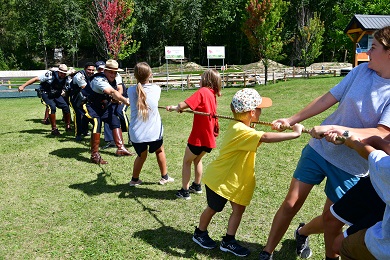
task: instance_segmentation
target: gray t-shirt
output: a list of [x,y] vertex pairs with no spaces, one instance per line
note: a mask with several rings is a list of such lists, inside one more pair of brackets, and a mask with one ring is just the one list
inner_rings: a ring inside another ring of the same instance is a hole
[[161,92],[161,88],[154,84],[144,84],[143,87],[144,91],[146,94],[146,101],[149,107],[149,116],[147,120],[143,122],[142,117],[138,116],[138,112],[137,103],[138,97],[136,89],[136,85],[128,88],[128,96],[130,104],[130,121],[129,132],[131,141],[135,143],[139,143],[150,142],[154,141],[161,140],[163,136],[163,127],[160,115],[158,109],[158,102],[160,98]]
[[[339,105],[335,112],[323,121],[321,125],[339,125],[354,128],[375,128],[379,124],[390,127],[390,79],[385,79],[377,75],[376,72],[368,68],[368,63],[363,63],[355,68],[337,85],[330,90],[330,93],[339,101]],[[323,139],[316,139],[312,138],[308,144],[325,159],[338,168],[349,173],[360,177],[368,174],[368,166],[367,161],[360,156],[356,151],[343,145],[335,145]]]

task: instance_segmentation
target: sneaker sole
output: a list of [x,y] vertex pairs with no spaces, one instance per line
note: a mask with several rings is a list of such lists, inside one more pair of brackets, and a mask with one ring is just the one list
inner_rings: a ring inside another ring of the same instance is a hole
[[217,247],[217,245],[216,245],[212,247],[208,247],[203,245],[197,240],[193,237],[192,236],[192,240],[197,244],[203,248],[205,249],[209,249],[209,250],[213,249]]
[[303,254],[306,253],[304,249],[299,255],[300,258],[303,259],[307,259],[311,257],[312,256],[312,252],[310,248],[309,250],[309,254],[307,255]]
[[177,196],[177,195],[175,196],[179,199],[190,200],[191,198],[192,197],[187,197]]
[[201,194],[204,192],[202,191],[197,191],[193,190],[195,191],[190,190],[189,192],[192,193],[197,194]]
[[141,182],[139,183],[133,184],[129,183],[129,186],[132,187],[138,186],[143,183]]
[[230,250],[230,249],[222,247],[223,246],[220,246],[220,250],[224,252],[228,252],[240,257],[245,257],[249,255],[249,252],[248,254],[244,254],[242,255],[238,254],[233,251]]

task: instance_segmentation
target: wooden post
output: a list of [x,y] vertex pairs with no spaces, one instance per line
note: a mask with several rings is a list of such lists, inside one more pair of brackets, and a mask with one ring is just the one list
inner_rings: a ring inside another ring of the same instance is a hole
[[11,83],[11,81],[9,79],[8,82],[9,86],[7,87],[10,89],[13,87],[10,85]]
[[244,89],[246,86],[246,74],[245,72],[243,77],[244,83]]
[[190,76],[188,73],[187,78],[187,89],[189,89],[190,85]]
[[273,72],[273,83],[275,84],[276,83],[275,72],[274,70]]

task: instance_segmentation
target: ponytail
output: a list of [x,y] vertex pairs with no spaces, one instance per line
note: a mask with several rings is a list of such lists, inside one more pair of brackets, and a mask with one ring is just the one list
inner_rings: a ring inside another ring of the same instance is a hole
[[139,82],[138,81],[136,90],[138,98],[137,102],[138,114],[139,117],[142,117],[143,121],[145,121],[148,119],[149,113],[148,105],[146,101],[146,94],[144,91],[142,84]]
[[152,72],[150,66],[145,62],[139,62],[141,63],[137,63],[134,69],[134,73],[135,77],[136,78],[138,83],[137,84],[136,90],[138,98],[137,102],[138,116],[142,118],[143,122],[147,120],[149,116],[149,107],[146,101],[146,94],[142,85],[143,84],[147,81]]

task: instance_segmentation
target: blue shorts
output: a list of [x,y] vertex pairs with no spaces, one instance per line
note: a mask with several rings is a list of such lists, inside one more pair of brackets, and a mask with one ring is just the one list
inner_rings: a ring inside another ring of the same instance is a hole
[[308,184],[316,185],[320,184],[325,177],[327,177],[325,189],[325,193],[330,200],[334,203],[338,201],[344,194],[358,182],[360,178],[356,176],[350,174],[336,167],[330,163],[321,156],[312,148],[308,144],[302,151],[301,156],[295,171],[293,177],[302,182]]

